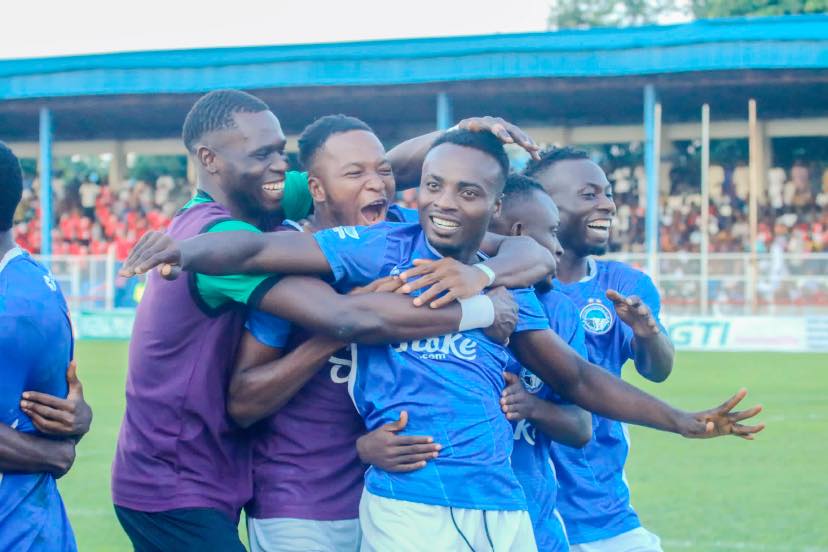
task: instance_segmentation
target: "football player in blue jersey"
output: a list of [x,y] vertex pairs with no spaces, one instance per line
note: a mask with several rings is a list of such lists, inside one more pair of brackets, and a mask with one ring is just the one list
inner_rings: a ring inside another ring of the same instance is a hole
[[[616,210],[611,186],[603,170],[585,152],[567,147],[545,151],[539,160],[530,162],[524,173],[538,179],[560,209],[560,239],[565,252],[558,266],[556,287],[576,303],[586,337],[589,359],[618,377],[627,359],[632,359],[638,372],[651,381],[659,382],[668,378],[673,366],[674,350],[667,333],[659,322],[660,298],[655,286],[647,275],[622,263],[595,259],[607,251],[611,226]],[[630,492],[623,472],[630,444],[626,428],[619,422],[596,415],[593,440],[580,450],[553,444],[553,453],[561,486],[559,506],[574,550],[582,552],[603,551],[661,551],[659,538],[641,526],[638,516],[630,504]]]
[[[59,287],[49,272],[15,244],[12,234],[13,215],[23,193],[20,163],[8,147],[0,142],[0,550],[29,550],[37,552],[74,551],[77,547],[55,480],[69,470],[74,461],[76,441],[88,430],[88,421],[74,415],[78,400],[83,403],[72,360],[73,341],[67,306]],[[73,396],[67,396],[71,384]]]
[[[358,512],[365,468],[357,454],[356,440],[365,433],[365,426],[349,395],[347,383],[351,367],[351,347],[324,335],[312,335],[280,318],[258,311],[250,313],[229,387],[228,411],[239,425],[247,426],[266,418],[256,429],[253,458],[254,499],[246,506],[251,551],[270,551],[304,549],[335,552],[360,549]],[[394,195],[394,177],[385,150],[371,128],[360,120],[343,115],[331,115],[320,118],[305,129],[299,139],[299,157],[307,173],[314,212],[299,224],[287,220],[283,225],[309,232],[345,225],[369,225],[384,220],[402,221],[418,213],[389,204]],[[388,462],[405,470],[431,459],[439,448],[429,436],[397,435],[406,424],[406,414],[401,412],[392,432],[384,426],[372,432],[376,440],[387,445]],[[394,278],[384,283],[391,292],[403,284]],[[303,295],[291,298],[301,306],[308,300]],[[426,317],[436,311],[416,311]]]
[[[552,440],[577,448],[584,446],[592,437],[591,415],[583,409],[564,400],[532,372],[514,362],[506,376],[508,385],[502,394],[501,403],[507,418],[513,423],[515,444],[512,456],[512,466],[524,490],[538,548],[542,552],[564,552],[570,549],[561,517],[557,509],[557,483],[554,465],[550,457],[550,445]],[[504,235],[524,235],[532,238],[560,258],[563,252],[558,239],[559,221],[558,209],[539,183],[525,176],[512,174],[507,179],[504,190],[501,214],[491,222],[490,231]],[[546,278],[535,285],[535,290],[550,323],[550,328],[581,356],[586,358],[584,335],[574,303],[563,294],[551,287],[555,272],[551,272]]]
[[[423,534],[435,549],[458,549],[466,545],[477,550],[531,550],[535,548],[525,496],[510,466],[513,432],[500,411],[500,395],[504,386],[503,373],[511,357],[507,350],[476,330],[388,346],[359,346],[355,352],[349,387],[369,430],[396,420],[401,410],[418,411],[418,418],[408,425],[412,433],[433,432],[443,448],[440,455],[421,470],[398,475],[374,468],[368,471],[360,514],[365,550],[421,550]],[[217,238],[207,234],[179,242],[160,234],[147,234],[124,265],[124,274],[141,273],[163,264],[211,274],[304,272],[329,276],[342,291],[386,275],[399,274],[404,280],[418,258],[434,260],[449,256],[468,265],[480,259],[477,251],[493,216],[499,213],[508,164],[501,144],[489,134],[458,131],[447,133],[432,145],[423,165],[419,199],[420,224],[381,223],[370,227],[342,227],[307,235],[227,233]],[[731,412],[746,394],[743,390],[717,408],[694,413],[677,410],[585,361],[551,330],[542,307],[530,289],[512,292],[521,310],[510,348],[519,362],[562,397],[601,415],[698,438],[732,435],[749,437],[763,428],[740,423],[761,411],[759,406],[740,412]],[[478,270],[488,274],[488,283],[509,286],[521,280],[516,274],[501,275],[498,270],[504,263],[493,258]],[[416,293],[434,282],[426,276],[408,285]],[[477,295],[464,300],[475,302]]]

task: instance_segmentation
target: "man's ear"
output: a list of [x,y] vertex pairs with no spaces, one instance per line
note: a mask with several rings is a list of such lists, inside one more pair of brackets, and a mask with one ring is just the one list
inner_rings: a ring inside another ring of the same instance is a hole
[[502,197],[502,193],[495,201],[494,205],[493,218],[499,218],[502,213],[502,204],[503,206]]
[[319,178],[314,175],[310,172],[308,172],[308,183],[309,191],[314,202],[321,203],[326,202],[326,194],[324,189]]
[[518,221],[514,222],[516,223],[513,223],[510,229],[510,235],[513,236],[522,236],[524,232],[524,229],[522,223]]
[[196,152],[196,159],[205,169],[209,174],[216,174],[219,170],[217,157],[214,151],[204,145],[198,145]]

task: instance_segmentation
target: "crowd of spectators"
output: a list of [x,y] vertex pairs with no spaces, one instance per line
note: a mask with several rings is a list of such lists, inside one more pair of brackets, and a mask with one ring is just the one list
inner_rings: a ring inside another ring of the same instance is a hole
[[[768,252],[775,248],[790,253],[828,252],[828,171],[798,163],[788,170],[778,167],[772,168],[768,173],[764,190],[759,199],[759,216],[757,245],[759,252]],[[743,165],[730,168],[714,165],[710,170],[709,244],[711,253],[736,253],[749,251],[751,247],[748,209],[749,169]],[[702,238],[701,217],[702,197],[698,187],[689,184],[678,174],[671,174],[669,194],[661,200],[659,248],[664,252],[699,252]],[[643,167],[630,168],[621,167],[611,173],[618,211],[613,238],[614,250],[625,252],[643,252],[645,201],[640,191],[644,186]]]
[[[185,180],[162,175],[153,182],[130,180],[115,188],[94,178],[74,179],[66,182],[59,178],[53,179],[55,219],[52,232],[52,253],[60,255],[104,254],[114,246],[116,258],[122,260],[145,231],[165,228],[178,208],[185,204],[193,189]],[[828,252],[828,169],[821,171],[797,162],[788,171],[778,167],[770,169],[759,205],[758,248],[761,253],[776,250],[789,253]],[[748,221],[748,168],[743,165],[728,169],[714,164],[709,173],[710,191],[709,241],[711,252],[736,253],[750,251],[750,233]],[[660,252],[699,252],[701,244],[701,211],[702,199],[698,186],[687,182],[680,170],[673,170],[669,179],[669,193],[662,193],[660,209]],[[644,253],[645,180],[643,166],[619,166],[608,171],[618,207],[617,218],[613,227],[612,251],[630,253]],[[39,252],[41,237],[39,186],[36,178],[29,181],[16,215],[15,237],[22,246],[35,253]],[[416,201],[412,190],[401,196],[401,202],[413,205]]]
[[[183,178],[161,176],[151,180],[129,179],[114,188],[91,173],[82,178],[54,178],[52,249],[54,255],[101,255],[113,252],[117,261],[122,261],[145,232],[165,228],[179,208],[191,197],[194,187]],[[812,263],[806,253],[828,251],[828,168],[796,162],[787,170],[776,166],[769,171],[759,204],[758,251],[771,253],[760,268],[765,276],[760,284],[760,300],[772,304],[796,304],[803,301],[828,305],[828,289],[799,281],[795,277],[824,273],[824,262]],[[709,242],[712,253],[740,253],[751,250],[748,217],[749,169],[743,164],[728,168],[714,164],[709,172],[710,192]],[[670,253],[698,253],[701,245],[701,198],[697,174],[689,176],[680,165],[674,165],[663,185],[660,208],[660,251]],[[612,237],[612,252],[632,255],[633,262],[641,262],[644,251],[646,181],[641,163],[602,163],[613,185],[618,210]],[[698,301],[698,267],[683,258],[666,258],[661,261],[661,285],[675,307],[685,302],[691,310]],[[14,235],[19,244],[33,253],[40,253],[41,227],[37,177],[28,178],[23,197],[15,217]],[[744,305],[746,282],[717,279],[717,273],[723,276],[744,273],[743,258],[711,260],[710,300],[721,305]],[[137,299],[130,282],[116,282],[116,305],[132,307]],[[416,189],[400,193],[400,203],[416,207]],[[789,254],[804,254],[799,260]]]
[[[185,203],[191,194],[190,186],[184,181],[163,175],[153,182],[130,180],[115,188],[93,177],[91,178],[65,180],[53,178],[54,200],[54,217],[52,233],[52,254],[57,255],[106,255],[112,247],[118,260],[124,260],[133,246],[146,231],[166,228],[177,209]],[[42,229],[39,196],[39,181],[34,178],[28,181],[15,217],[14,235],[19,245],[34,253],[40,253]]]

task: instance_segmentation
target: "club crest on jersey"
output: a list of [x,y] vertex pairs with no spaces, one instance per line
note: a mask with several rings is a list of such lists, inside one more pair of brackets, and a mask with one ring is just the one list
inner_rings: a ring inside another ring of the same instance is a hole
[[361,239],[355,226],[340,226],[332,229],[339,237],[339,238],[343,240],[347,238],[356,239]]
[[540,378],[530,371],[525,368],[522,368],[519,376],[527,392],[534,394],[538,393],[544,384]]
[[392,346],[394,351],[399,352],[403,352],[410,351],[420,356],[420,358],[430,360],[443,360],[450,356],[469,361],[476,359],[477,347],[477,342],[472,339],[465,337],[462,333],[457,333],[437,337],[418,340],[402,343]]
[[594,299],[590,299],[588,304],[580,311],[580,318],[585,331],[595,334],[605,334],[610,331],[613,323],[613,317],[612,313],[600,300]]
[[44,275],[43,278],[44,282],[51,291],[56,292],[57,290],[57,285],[53,278],[49,275]]

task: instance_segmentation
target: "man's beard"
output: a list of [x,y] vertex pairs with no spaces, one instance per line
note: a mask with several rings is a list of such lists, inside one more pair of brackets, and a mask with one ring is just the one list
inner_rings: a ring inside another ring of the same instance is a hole
[[585,247],[585,254],[582,256],[601,256],[606,254],[609,248],[607,243],[603,245],[593,245]]

